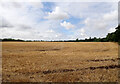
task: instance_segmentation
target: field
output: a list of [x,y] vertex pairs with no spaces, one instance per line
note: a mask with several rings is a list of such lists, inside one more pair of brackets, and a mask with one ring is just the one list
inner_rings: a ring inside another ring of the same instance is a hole
[[118,43],[106,42],[60,42],[2,42],[2,81],[5,82],[117,82],[118,80],[118,70],[120,66],[118,66],[118,60],[120,60],[118,57]]

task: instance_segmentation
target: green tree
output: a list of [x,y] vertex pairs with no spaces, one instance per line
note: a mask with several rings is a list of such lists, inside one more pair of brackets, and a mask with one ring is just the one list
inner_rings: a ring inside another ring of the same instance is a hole
[[79,41],[77,37],[76,42],[78,42]]

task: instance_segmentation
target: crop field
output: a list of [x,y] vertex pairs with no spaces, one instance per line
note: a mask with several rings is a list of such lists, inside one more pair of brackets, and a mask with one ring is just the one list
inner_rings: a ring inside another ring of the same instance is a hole
[[118,70],[120,69],[120,65],[119,67],[118,62],[120,60],[118,57],[118,45],[117,43],[107,42],[2,42],[2,81],[5,82],[117,82],[118,80]]

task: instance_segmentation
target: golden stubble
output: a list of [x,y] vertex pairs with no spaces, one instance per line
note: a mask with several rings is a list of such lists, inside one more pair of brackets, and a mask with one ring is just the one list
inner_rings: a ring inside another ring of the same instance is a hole
[[118,57],[118,45],[117,43],[107,42],[2,42],[2,81],[5,82],[54,82],[102,82],[114,82],[118,81],[118,68],[119,70],[118,62],[119,58]]

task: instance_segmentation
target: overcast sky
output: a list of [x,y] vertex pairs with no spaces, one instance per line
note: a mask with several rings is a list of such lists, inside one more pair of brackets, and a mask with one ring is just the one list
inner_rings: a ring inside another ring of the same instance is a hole
[[70,40],[78,38],[81,39],[92,37],[105,37],[107,34],[115,31],[115,27],[117,27],[118,23],[118,2],[1,2],[0,5],[0,34],[2,34],[0,37],[1,38],[9,38],[22,39],[29,40],[27,39],[34,40],[66,40],[70,39]]

